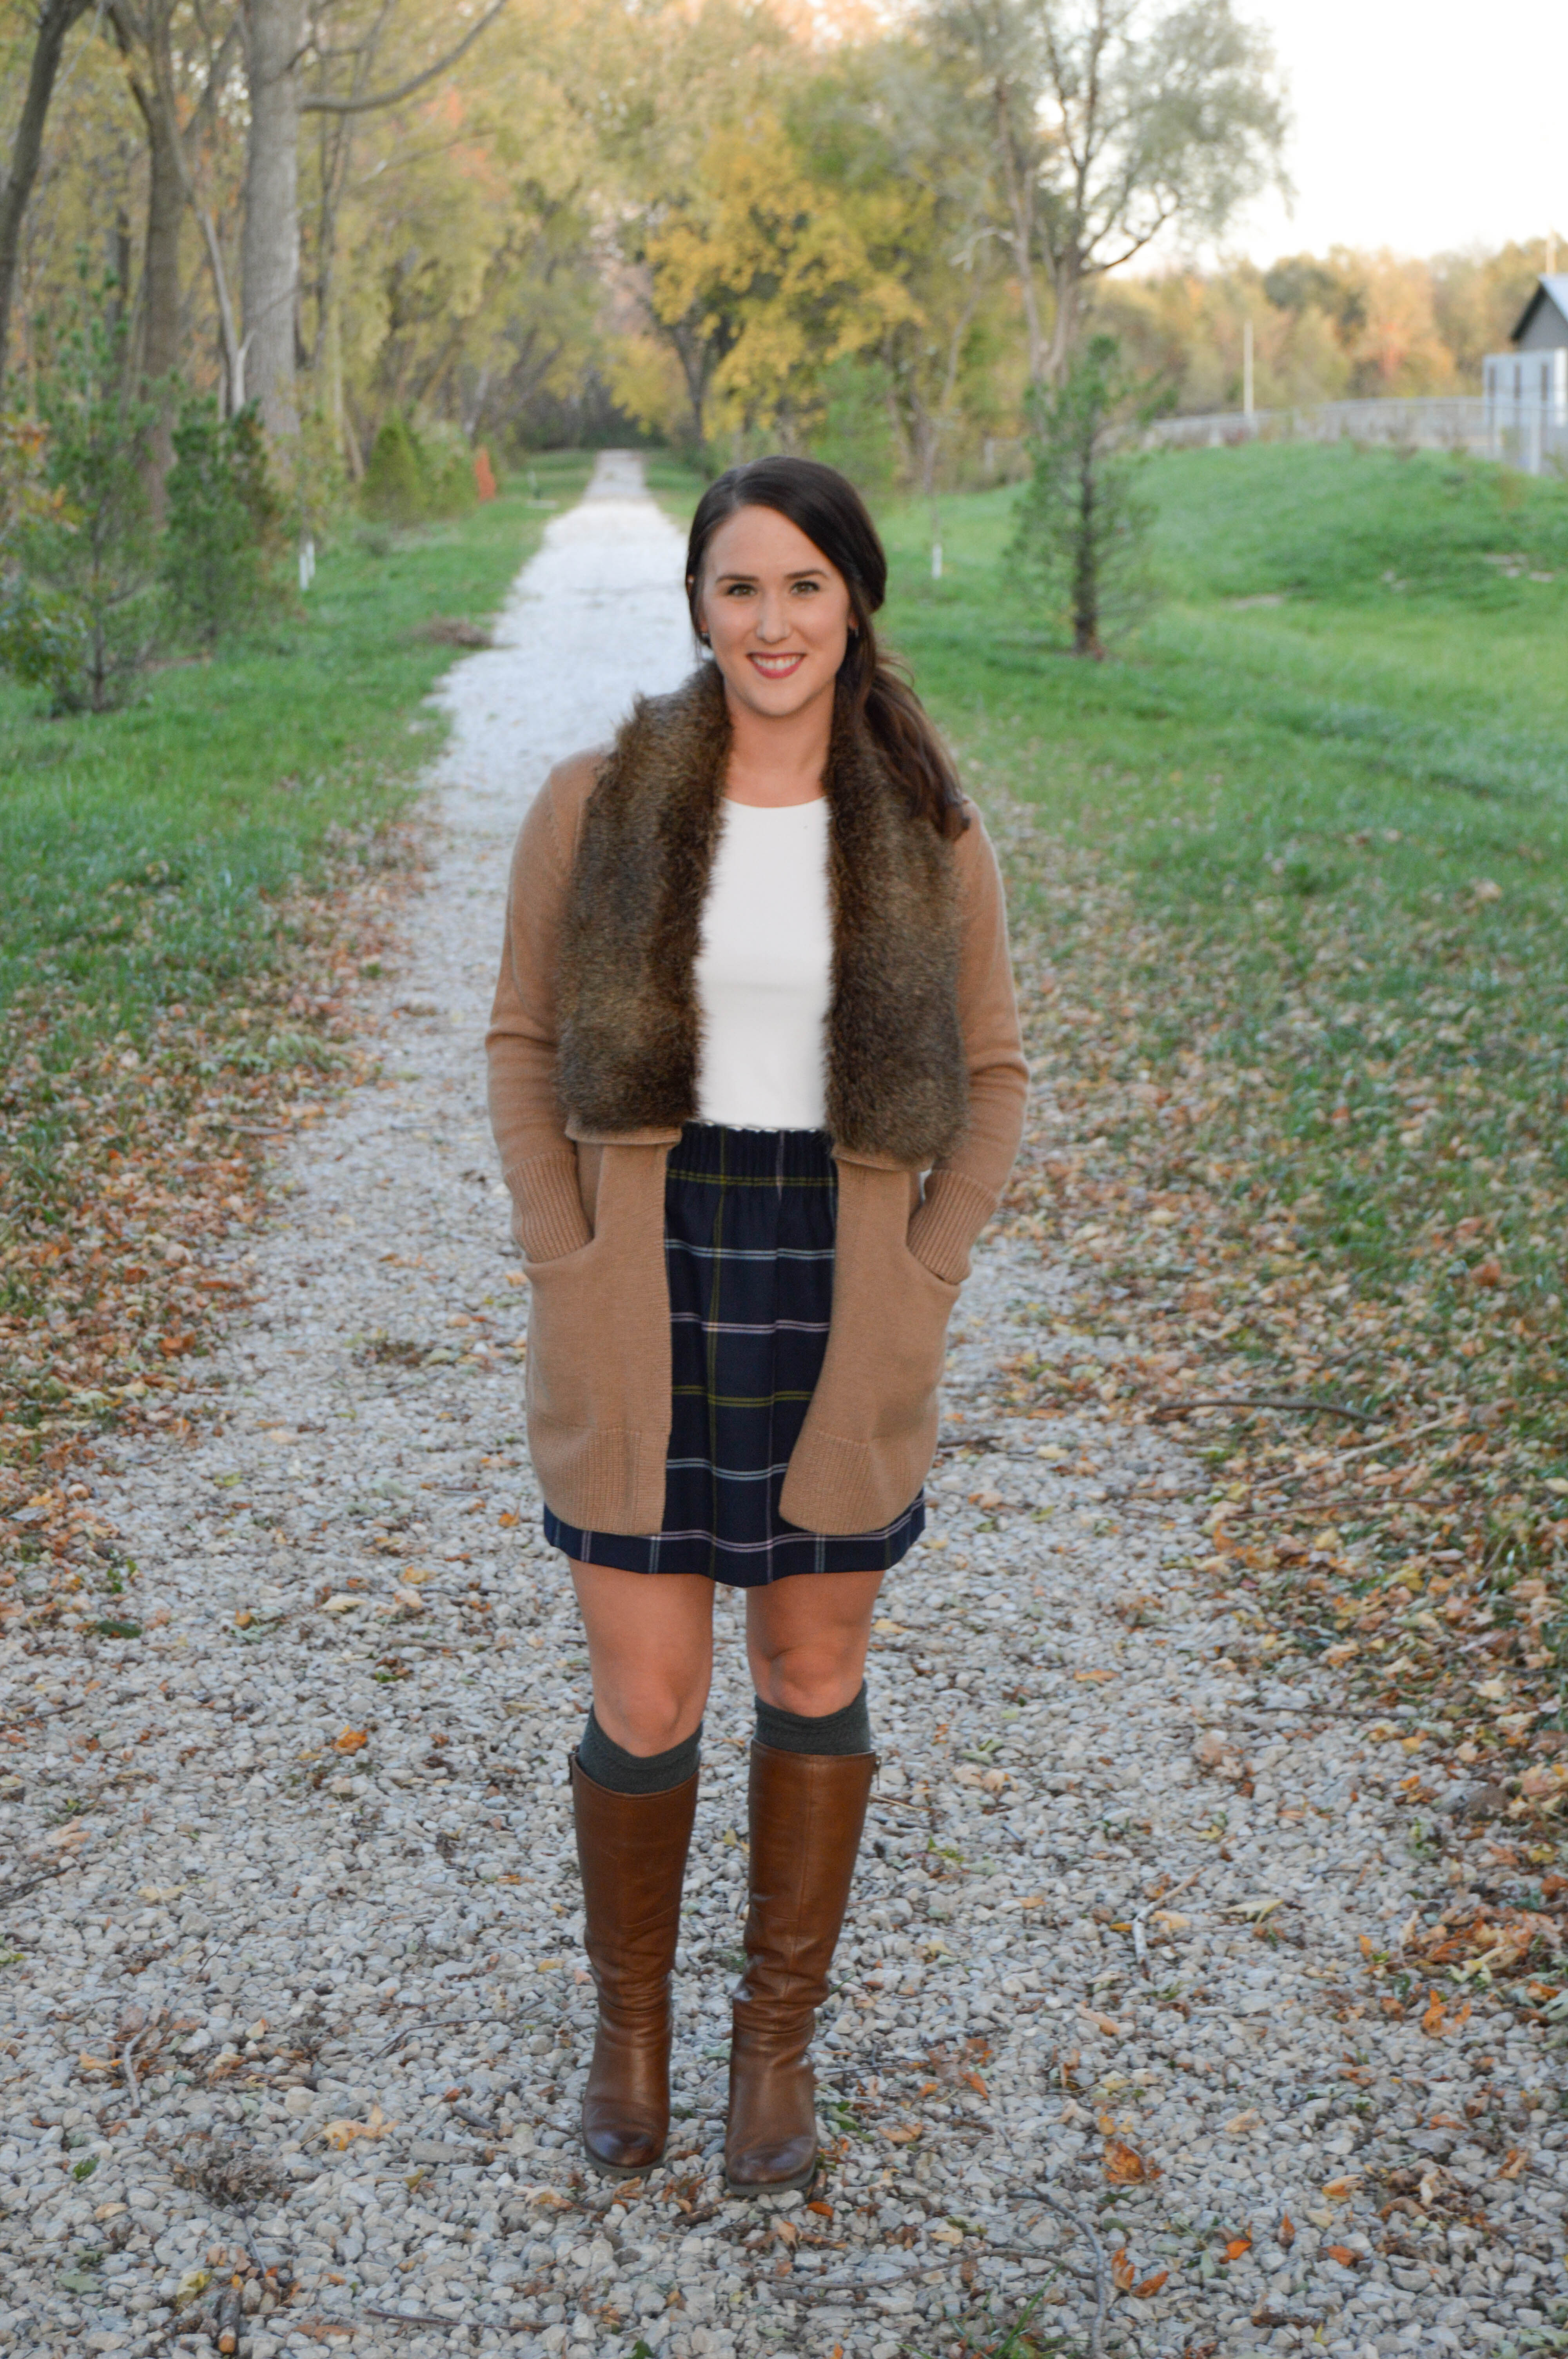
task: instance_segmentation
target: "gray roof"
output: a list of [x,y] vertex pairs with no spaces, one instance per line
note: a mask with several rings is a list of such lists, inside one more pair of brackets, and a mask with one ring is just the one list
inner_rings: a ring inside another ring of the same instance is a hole
[[1568,274],[1542,275],[1511,333],[1510,341],[1517,344],[1527,330],[1541,304],[1550,301],[1568,326]]

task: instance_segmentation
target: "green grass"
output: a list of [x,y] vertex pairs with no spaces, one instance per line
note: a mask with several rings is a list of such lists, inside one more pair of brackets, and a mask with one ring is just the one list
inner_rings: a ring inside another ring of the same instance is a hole
[[[1346,1097],[1353,1112],[1370,1088],[1365,1060],[1417,1046],[1440,1073],[1479,1067],[1487,1082],[1469,1149],[1499,1153],[1534,1142],[1560,1177],[1567,1172],[1555,1103],[1564,1084],[1568,814],[1568,490],[1462,462],[1334,448],[1264,446],[1167,457],[1149,469],[1166,603],[1119,658],[1097,665],[1061,654],[1025,610],[1006,562],[1010,492],[948,501],[945,580],[925,578],[923,516],[906,508],[885,518],[896,571],[891,625],[927,700],[979,779],[993,774],[1033,806],[1057,837],[1116,865],[1148,910],[1175,926],[1187,945],[1216,943],[1249,983],[1227,1011],[1233,1049],[1265,1061],[1293,1006],[1298,1019],[1283,1072],[1303,1135]],[[1176,986],[1149,1026],[1154,1049],[1173,1055],[1195,1019],[1192,993]],[[1487,551],[1526,552],[1551,582],[1505,578]],[[1285,603],[1260,608],[1231,602],[1283,592]],[[1386,571],[1423,586],[1394,592],[1380,580]]]
[[199,1007],[240,984],[270,956],[269,900],[345,841],[375,831],[403,808],[414,779],[440,741],[442,723],[422,702],[456,652],[421,634],[436,616],[483,622],[537,540],[550,512],[540,501],[570,502],[586,483],[591,458],[577,453],[539,457],[512,483],[497,500],[456,521],[402,534],[349,524],[323,554],[312,592],[268,628],[209,662],[176,665],[147,674],[124,709],[104,716],[43,717],[37,697],[0,685],[0,1006],[22,987],[58,986],[85,1028],[141,1038],[170,1001]]
[[[1158,459],[1144,476],[1157,509],[1154,558],[1165,601],[1152,624],[1112,662],[1095,666],[1061,656],[1028,611],[1007,564],[1012,492],[957,497],[944,504],[945,580],[929,582],[923,513],[895,508],[883,518],[895,569],[892,634],[917,667],[923,690],[971,747],[1005,764],[1055,822],[1122,845],[1144,871],[1175,864],[1184,893],[1256,875],[1281,846],[1312,835],[1338,872],[1345,835],[1359,827],[1397,828],[1410,842],[1378,857],[1384,881],[1406,888],[1453,883],[1438,861],[1560,853],[1568,804],[1568,490],[1461,462],[1306,446],[1264,446]],[[1486,560],[1488,552],[1525,560],[1515,576]]]
[[[977,788],[1000,787],[1036,814],[1044,848],[1016,864],[1025,991],[1046,980],[1037,1034],[1062,1092],[1123,1099],[1099,1143],[1122,1158],[1125,1184],[1229,1195],[1236,1270],[1260,1280],[1247,1223],[1288,1215],[1303,1266],[1344,1281],[1306,1347],[1262,1309],[1249,1325],[1260,1378],[1272,1367],[1379,1409],[1442,1403],[1510,1436],[1474,1493],[1488,1564],[1560,1553],[1543,1477],[1568,1475],[1568,1405],[1563,1353],[1568,1073],[1568,487],[1448,457],[1277,445],[1168,455],[1147,466],[1161,603],[1143,630],[1102,664],[1071,658],[1027,606],[1008,559],[1012,491],[944,502],[945,578],[930,581],[926,516],[911,504],[881,516],[894,568],[888,628]],[[1127,1112],[1128,1092],[1184,1098],[1189,1128]]]

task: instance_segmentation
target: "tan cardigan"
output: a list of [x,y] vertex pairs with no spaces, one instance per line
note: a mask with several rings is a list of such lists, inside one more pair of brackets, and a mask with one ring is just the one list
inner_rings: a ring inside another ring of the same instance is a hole
[[[561,1518],[582,1528],[633,1535],[656,1533],[663,1520],[672,1385],[668,1297],[663,1236],[665,1162],[679,1125],[596,1130],[561,1112],[557,1001],[563,930],[586,807],[608,757],[599,752],[573,757],[553,771],[527,813],[514,854],[503,957],[488,1041],[491,1117],[513,1206],[513,1227],[531,1284],[526,1390],[529,1443],[545,1499]],[[839,1185],[832,1314],[823,1368],[783,1486],[781,1511],[796,1527],[834,1535],[872,1531],[896,1519],[921,1488],[934,1452],[946,1328],[975,1238],[995,1210],[1017,1153],[1027,1082],[1009,958],[1004,900],[993,849],[973,808],[967,831],[951,845],[957,908],[957,996],[968,1082],[968,1119],[956,1146],[925,1174],[892,1156],[834,1146]]]

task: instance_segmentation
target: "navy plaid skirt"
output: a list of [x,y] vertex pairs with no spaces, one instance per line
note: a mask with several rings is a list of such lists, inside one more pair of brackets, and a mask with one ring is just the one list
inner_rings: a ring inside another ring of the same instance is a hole
[[798,1573],[886,1570],[906,1553],[924,1529],[924,1494],[889,1527],[845,1537],[810,1533],[784,1520],[778,1510],[784,1478],[822,1365],[831,1310],[838,1180],[827,1135],[814,1131],[761,1131],[688,1124],[669,1158],[665,1201],[665,1245],[672,1321],[673,1397],[664,1522],[658,1534],[632,1537],[581,1530],[545,1509],[545,1538],[578,1561],[643,1572],[697,1574],[731,1587],[750,1588]]

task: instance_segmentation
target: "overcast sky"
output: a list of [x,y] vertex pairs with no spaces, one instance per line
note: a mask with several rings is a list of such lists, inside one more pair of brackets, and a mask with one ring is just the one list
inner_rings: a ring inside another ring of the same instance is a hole
[[1334,243],[1420,255],[1543,234],[1553,225],[1561,235],[1559,267],[1568,271],[1568,0],[1237,0],[1238,12],[1268,27],[1288,77],[1295,125],[1288,161],[1296,193],[1292,215],[1275,201],[1259,205],[1226,243],[1262,263],[1292,250],[1321,252]]

